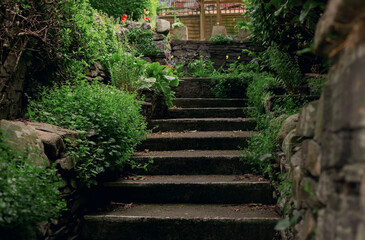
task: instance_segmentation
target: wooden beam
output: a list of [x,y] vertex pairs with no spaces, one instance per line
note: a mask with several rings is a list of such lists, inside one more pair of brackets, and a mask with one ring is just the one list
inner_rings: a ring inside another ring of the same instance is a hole
[[217,22],[219,22],[219,24],[222,24],[222,21],[221,8],[220,0],[216,0],[217,12]]
[[[243,3],[241,4],[245,3],[241,0],[220,0],[221,3]],[[206,4],[215,4],[216,2],[216,0],[208,0],[203,2]]]
[[205,5],[204,0],[200,0],[200,5],[201,9],[199,10],[201,10],[200,15],[200,40],[205,40],[205,25],[206,27],[205,20],[206,22],[205,13]]

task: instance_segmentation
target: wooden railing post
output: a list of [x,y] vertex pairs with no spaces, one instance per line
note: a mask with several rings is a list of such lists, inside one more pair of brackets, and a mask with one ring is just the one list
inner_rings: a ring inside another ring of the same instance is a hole
[[221,9],[220,0],[216,0],[217,10],[217,23],[218,21],[220,25],[222,24],[222,20]]
[[205,5],[204,1],[206,0],[200,0],[200,40],[205,40],[205,28],[206,24],[205,20],[206,22],[205,13]]

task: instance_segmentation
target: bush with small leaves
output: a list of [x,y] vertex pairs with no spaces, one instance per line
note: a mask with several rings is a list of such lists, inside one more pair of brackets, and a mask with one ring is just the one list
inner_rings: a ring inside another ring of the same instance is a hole
[[38,222],[46,221],[50,218],[58,216],[60,212],[64,209],[66,205],[64,201],[60,199],[60,193],[58,189],[61,185],[61,181],[56,175],[56,171],[54,167],[49,168],[35,163],[35,159],[31,159],[26,152],[19,152],[11,149],[6,142],[4,135],[0,132],[0,229],[1,237],[8,239],[6,235],[11,233],[12,239],[24,239],[24,235],[29,234],[29,230],[33,230]]
[[[97,177],[101,174],[108,170],[121,170],[128,161],[129,157],[133,153],[135,146],[143,140],[147,132],[145,123],[143,117],[140,113],[141,107],[141,102],[136,100],[136,95],[121,91],[114,87],[94,82],[90,84],[84,81],[80,81],[73,85],[67,83],[49,90],[45,89],[37,100],[32,100],[29,105],[28,112],[29,116],[33,120],[44,122],[79,131],[83,137],[79,141],[78,147],[69,146],[68,154],[72,156],[75,162],[75,168],[78,174],[80,180],[88,185],[97,184]],[[95,136],[93,140],[87,139],[86,136],[88,131],[92,131]]]
[[226,44],[227,43],[233,41],[233,39],[223,34],[218,34],[214,36],[209,39],[209,41],[216,45]]

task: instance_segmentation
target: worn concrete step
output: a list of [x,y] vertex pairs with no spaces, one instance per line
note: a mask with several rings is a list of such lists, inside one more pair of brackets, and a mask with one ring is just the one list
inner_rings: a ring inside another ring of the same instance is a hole
[[81,240],[174,240],[273,240],[275,233],[273,229],[276,223],[279,219],[278,215],[274,212],[274,206],[238,205],[191,205],[179,204],[157,205],[150,204],[144,205],[124,205],[120,204],[118,208],[113,211],[84,216],[84,223],[81,234]]
[[186,175],[209,174],[241,174],[248,173],[251,169],[245,165],[243,160],[242,151],[238,150],[182,150],[180,151],[163,151],[141,152],[136,152],[131,159],[138,163],[143,165],[153,159],[153,164],[149,164],[147,173],[144,169],[134,169],[129,171],[135,174],[163,175]]
[[273,189],[269,181],[260,176],[248,175],[165,175],[132,177],[122,178],[113,182],[105,182],[102,196],[113,201],[117,201],[139,203],[225,203],[232,204],[253,203],[274,204],[273,193]]
[[198,108],[217,107],[243,107],[247,106],[247,100],[245,99],[235,99],[215,98],[177,98],[174,100],[174,104],[176,107],[193,108]]
[[153,151],[162,151],[185,150],[237,150],[241,147],[242,148],[247,146],[248,139],[250,138],[250,133],[243,131],[209,131],[203,132],[193,131],[191,132],[167,132],[153,133],[148,135],[147,138],[141,145],[137,146],[137,150],[142,151],[146,149]]
[[247,111],[253,108],[245,107],[224,107],[216,108],[218,107],[214,107],[210,108],[169,108],[167,118],[231,118],[246,117],[247,115]]
[[190,131],[194,130],[201,131],[228,131],[245,130],[247,131],[254,130],[256,126],[256,122],[252,119],[244,118],[180,118],[176,119],[157,119],[151,120],[151,126],[154,132],[161,131],[171,131],[178,132],[187,130]]
[[213,93],[211,91],[211,79],[209,78],[181,78],[178,87],[173,87],[172,90],[175,91],[175,96],[178,98],[182,97],[187,98],[211,98],[215,97]]

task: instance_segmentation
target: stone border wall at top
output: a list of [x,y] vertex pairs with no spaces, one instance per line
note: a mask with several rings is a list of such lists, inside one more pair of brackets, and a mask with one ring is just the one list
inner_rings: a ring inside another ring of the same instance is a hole
[[178,62],[183,61],[187,62],[192,61],[201,57],[208,58],[214,63],[214,67],[218,68],[222,66],[228,67],[230,63],[238,62],[246,64],[250,62],[252,58],[247,51],[241,51],[245,49],[254,52],[258,52],[263,49],[251,42],[235,41],[219,45],[214,44],[209,41],[179,40],[173,40],[171,43],[171,52],[172,56],[174,56],[173,60]]

